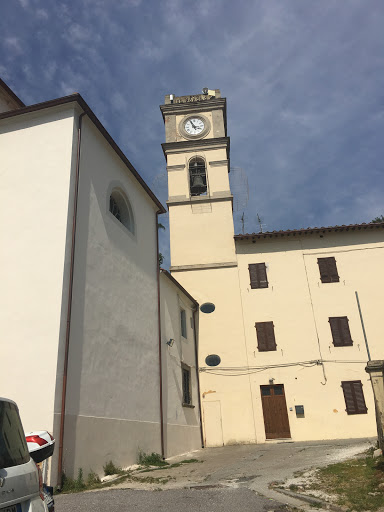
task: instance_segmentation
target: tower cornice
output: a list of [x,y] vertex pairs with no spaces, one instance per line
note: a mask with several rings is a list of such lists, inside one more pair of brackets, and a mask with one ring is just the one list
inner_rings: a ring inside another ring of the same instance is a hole
[[[203,101],[197,101],[186,103],[173,103],[160,105],[160,109],[162,113],[164,119],[166,115],[186,115],[190,114],[194,112],[205,112],[220,109],[224,110],[224,113],[226,113],[226,98],[213,98]],[[224,117],[226,118],[226,114]]]
[[221,137],[219,138],[210,138],[197,140],[183,141],[164,143],[162,145],[163,152],[166,159],[168,154],[184,153],[189,152],[195,152],[200,149],[205,151],[223,148],[226,149],[227,159],[229,159],[230,149],[230,137]]

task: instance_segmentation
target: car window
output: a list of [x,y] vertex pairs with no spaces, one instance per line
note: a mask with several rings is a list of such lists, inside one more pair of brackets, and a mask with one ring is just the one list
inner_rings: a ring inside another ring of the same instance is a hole
[[23,429],[17,408],[13,403],[2,401],[0,401],[0,468],[6,468],[26,463],[31,459],[28,451]]

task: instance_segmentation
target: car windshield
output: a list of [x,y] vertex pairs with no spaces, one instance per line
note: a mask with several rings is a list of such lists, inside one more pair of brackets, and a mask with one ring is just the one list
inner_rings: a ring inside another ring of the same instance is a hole
[[23,429],[17,407],[12,403],[0,400],[0,468],[6,468],[19,465],[28,462],[30,458],[27,446]]

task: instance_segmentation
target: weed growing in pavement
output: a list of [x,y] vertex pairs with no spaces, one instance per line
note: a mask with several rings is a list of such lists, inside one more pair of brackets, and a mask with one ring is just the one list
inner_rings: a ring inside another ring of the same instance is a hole
[[62,479],[62,489],[61,487],[62,492],[68,492],[66,493],[75,492],[79,492],[85,489],[86,488],[86,484],[84,483],[83,476],[83,472],[82,468],[79,468],[77,478],[75,479],[68,477],[63,472]]
[[185,464],[190,463],[203,462],[196,459],[188,459],[172,464],[166,463],[166,466],[163,465],[159,467],[152,467],[145,469],[141,470],[140,473],[144,473],[149,472],[161,470],[173,468],[180,467]]
[[138,454],[137,461],[138,465],[149,466],[170,466],[167,462],[163,460],[160,454],[153,452],[151,454],[147,454],[144,452],[140,450]]
[[98,475],[92,470],[90,470],[86,482],[86,484],[88,487],[96,484],[100,484],[101,482],[101,481]]
[[106,476],[118,474],[121,474],[122,472],[121,468],[118,467],[114,465],[114,464],[111,459],[109,462],[107,462],[103,467],[105,477]]

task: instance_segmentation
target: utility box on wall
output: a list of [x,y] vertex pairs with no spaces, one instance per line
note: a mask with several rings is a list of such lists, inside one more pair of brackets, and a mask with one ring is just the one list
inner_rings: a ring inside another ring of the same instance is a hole
[[304,417],[304,406],[302,405],[296,405],[295,408],[296,416],[299,417]]

